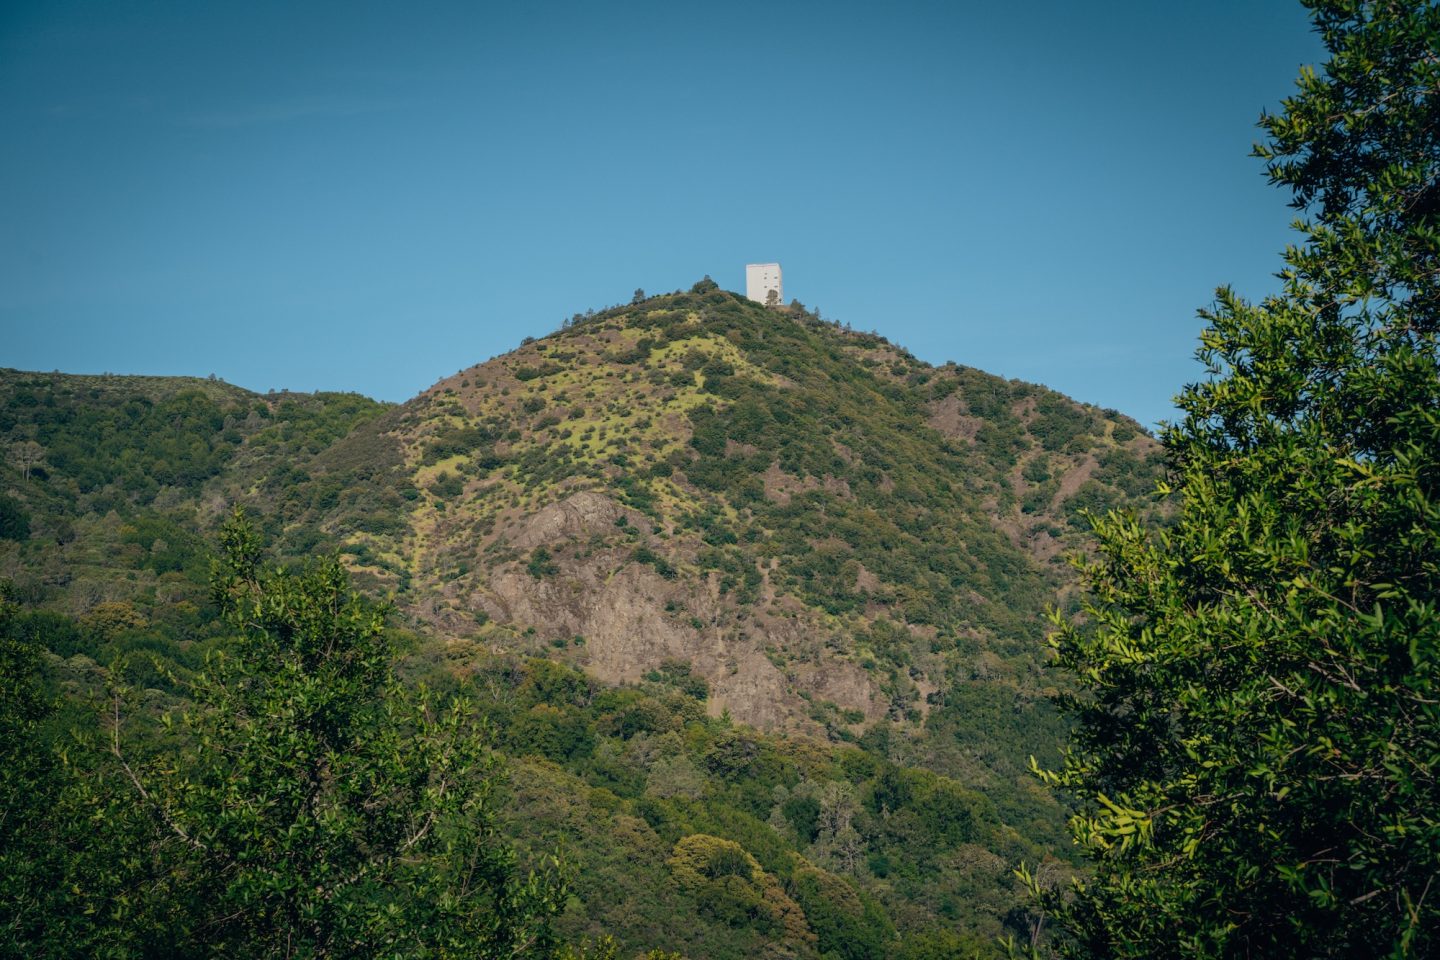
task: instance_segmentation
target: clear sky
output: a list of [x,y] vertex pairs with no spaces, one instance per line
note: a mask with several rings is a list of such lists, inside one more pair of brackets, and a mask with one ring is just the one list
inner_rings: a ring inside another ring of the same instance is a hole
[[742,290],[746,261],[781,261],[786,294],[860,329],[876,330],[931,362],[953,361],[1036,382],[1151,423],[1171,415],[1170,396],[1202,372],[1192,357],[1202,308],[1224,282],[1253,297],[1272,290],[1293,214],[1249,152],[1259,114],[1291,92],[1299,65],[1323,59],[1304,10],[1292,0],[784,3],[591,2],[323,3],[6,0],[0,17],[0,366],[79,372],[216,375],[251,389],[352,390],[398,402],[452,372],[555,329],[566,316],[714,277],[725,289]]

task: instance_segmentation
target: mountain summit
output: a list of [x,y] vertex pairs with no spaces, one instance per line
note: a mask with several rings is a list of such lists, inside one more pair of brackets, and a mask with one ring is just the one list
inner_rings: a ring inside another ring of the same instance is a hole
[[1157,446],[1132,420],[1071,401],[1055,392],[951,364],[933,368],[878,336],[845,330],[802,308],[769,309],[703,282],[691,290],[575,318],[558,332],[441,381],[321,452],[306,469],[310,494],[280,496],[280,509],[291,538],[335,538],[357,572],[396,592],[402,608],[443,636],[457,660],[471,647],[527,650],[573,661],[604,681],[634,681],[681,662],[710,685],[709,709],[758,726],[855,737],[879,719],[918,721],[961,683],[1004,682],[1034,692],[1043,609],[1064,599],[1069,573],[1059,558],[1081,523],[1079,510],[1137,501],[1158,476]]

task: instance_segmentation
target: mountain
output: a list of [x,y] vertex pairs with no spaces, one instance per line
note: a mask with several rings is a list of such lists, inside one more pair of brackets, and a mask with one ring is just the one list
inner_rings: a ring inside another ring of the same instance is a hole
[[773,311],[717,289],[699,288],[575,319],[558,333],[444,379],[418,397],[377,417],[312,459],[301,487],[293,473],[268,477],[287,536],[337,542],[355,566],[460,655],[469,646],[521,649],[573,662],[606,682],[633,682],[670,660],[684,661],[710,684],[710,709],[758,727],[854,737],[882,718],[918,723],[960,684],[1002,678],[1031,694],[1043,685],[1034,672],[1046,605],[1066,602],[1069,572],[1061,557],[1085,527],[1079,511],[1129,503],[1154,512],[1145,498],[1159,474],[1158,446],[1134,422],[1036,387],[953,365],[931,367],[877,336],[849,332],[800,309]]
[[[576,901],[564,919],[569,934],[616,934],[626,950],[665,946],[691,957],[984,955],[995,936],[1029,923],[1010,873],[1016,862],[1068,857],[1063,807],[1026,772],[1028,757],[1053,758],[1066,733],[1042,650],[1046,607],[1070,608],[1074,581],[1062,555],[1084,546],[1084,510],[1123,506],[1163,523],[1164,505],[1149,495],[1162,468],[1157,444],[1129,418],[953,363],[934,368],[876,335],[848,331],[799,306],[771,310],[702,282],[690,290],[574,317],[558,332],[449,377],[398,407],[347,394],[257,394],[212,380],[0,372],[0,573],[26,610],[20,629],[51,652],[54,675],[79,718],[110,666],[158,698],[183,698],[187,674],[227,641],[208,604],[208,539],[230,503],[243,502],[286,558],[338,550],[359,582],[394,599],[404,625],[410,677],[478,699],[513,767],[509,830],[530,851],[564,840],[576,869]],[[749,876],[748,886],[716,885],[721,862]]]

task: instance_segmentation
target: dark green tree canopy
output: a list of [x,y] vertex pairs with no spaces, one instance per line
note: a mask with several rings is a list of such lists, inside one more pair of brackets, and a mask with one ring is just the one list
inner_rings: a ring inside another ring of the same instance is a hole
[[1425,956],[1440,948],[1440,786],[1435,778],[1440,755],[1440,373],[1440,186],[1440,7],[1428,2],[1309,1],[1330,58],[1322,72],[1305,71],[1281,113],[1261,119],[1270,140],[1256,149],[1274,182],[1291,190],[1302,240],[1285,254],[1282,292],[1256,305],[1222,288],[1198,350],[1210,376],[1178,397],[1185,419],[1163,432],[1180,512],[1172,528],[1156,534],[1119,515],[1096,521],[1099,555],[1083,565],[1092,595],[1085,624],[1062,622],[1053,638],[1060,662],[1080,679],[1079,732],[1060,770],[1045,775],[1080,803],[1073,833],[1097,864],[1093,880],[1047,905],[1060,914],[1062,952],[1072,956]]
[[495,769],[486,734],[466,700],[442,704],[426,690],[408,691],[394,675],[395,652],[384,626],[387,611],[354,591],[338,558],[319,559],[297,573],[262,563],[259,538],[239,511],[221,529],[221,551],[212,576],[215,600],[237,635],[233,645],[211,658],[189,687],[193,705],[166,720],[186,747],[181,755],[131,769],[117,744],[116,753],[170,851],[174,872],[194,887],[190,938],[205,955],[260,957],[389,955],[475,957],[550,956],[558,950],[548,923],[563,902],[564,888],[553,872],[525,874],[495,831],[491,807]]

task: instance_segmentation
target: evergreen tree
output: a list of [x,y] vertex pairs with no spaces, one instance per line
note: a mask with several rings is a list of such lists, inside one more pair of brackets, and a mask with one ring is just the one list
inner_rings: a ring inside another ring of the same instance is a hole
[[1045,905],[1059,917],[1061,952],[1075,957],[1424,956],[1440,951],[1440,608],[1440,353],[1440,7],[1427,0],[1306,0],[1330,56],[1322,74],[1305,69],[1281,113],[1261,119],[1269,142],[1256,148],[1274,183],[1290,189],[1303,240],[1286,252],[1282,292],[1257,304],[1221,289],[1200,343],[1209,378],[1186,388],[1178,400],[1185,419],[1164,432],[1179,509],[1173,527],[1157,534],[1120,515],[1097,521],[1098,556],[1082,566],[1092,594],[1085,624],[1061,623],[1052,639],[1060,662],[1079,678],[1078,733],[1060,770],[1045,775],[1079,802],[1073,835],[1096,863],[1089,880]]

